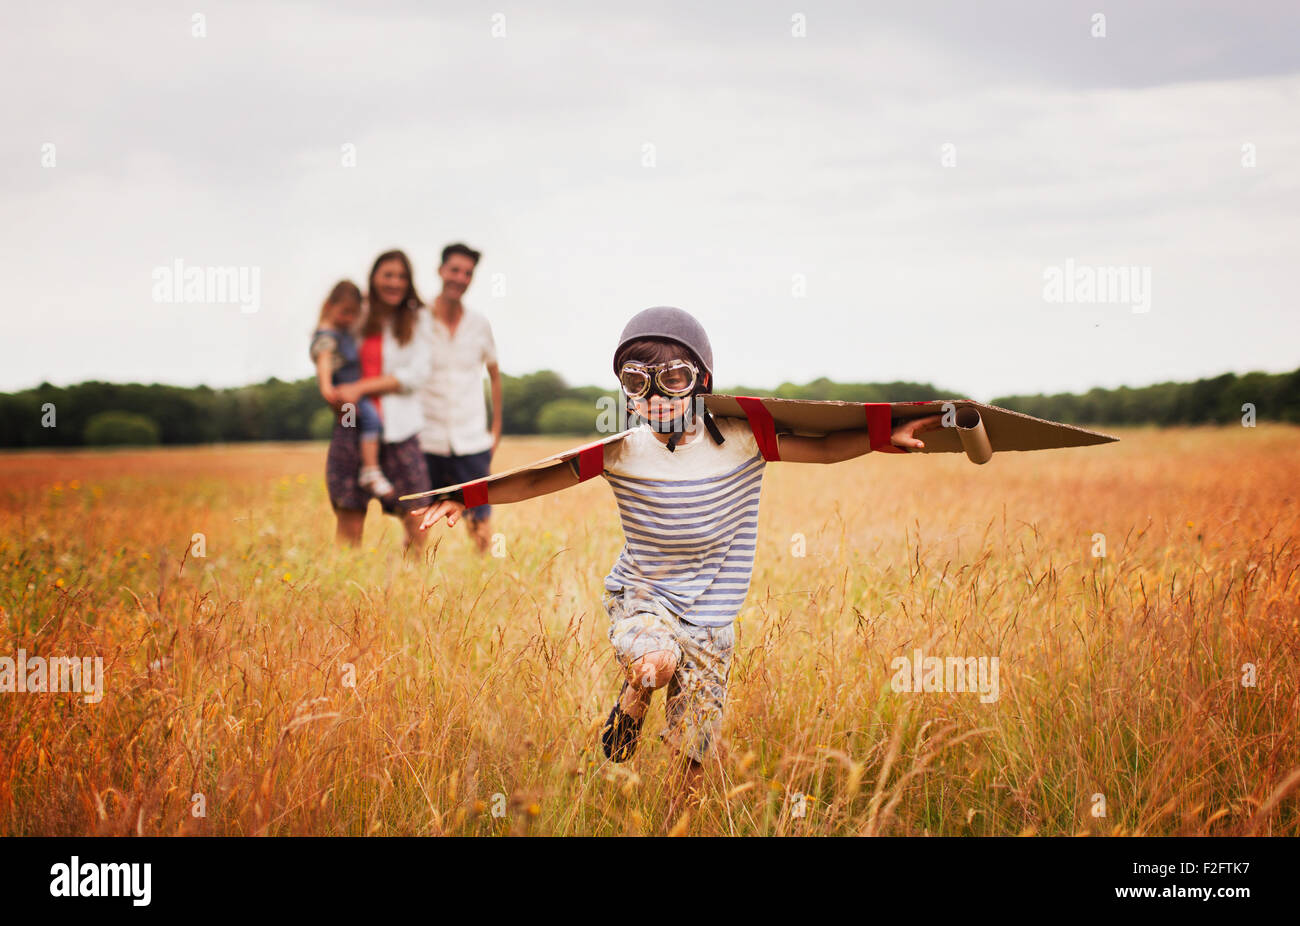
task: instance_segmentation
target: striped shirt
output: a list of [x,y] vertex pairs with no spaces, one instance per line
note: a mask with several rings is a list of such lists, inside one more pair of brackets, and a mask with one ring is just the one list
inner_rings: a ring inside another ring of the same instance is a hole
[[702,426],[692,440],[670,452],[646,423],[633,430],[624,440],[607,447],[603,475],[612,487],[619,507],[626,544],[603,584],[610,592],[632,587],[636,594],[653,596],[686,623],[702,626],[726,626],[736,618],[746,598],[753,569],[762,478],[765,462],[745,420],[715,419],[725,443],[718,446]]

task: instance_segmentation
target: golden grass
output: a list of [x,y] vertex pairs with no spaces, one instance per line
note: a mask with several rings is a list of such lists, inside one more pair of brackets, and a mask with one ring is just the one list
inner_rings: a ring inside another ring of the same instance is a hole
[[[295,834],[795,834],[1300,834],[1300,604],[1297,498],[1300,430],[1270,424],[1256,429],[1125,429],[1117,446],[998,456],[982,468],[955,456],[911,458],[878,454],[830,467],[771,464],[765,479],[758,560],[733,663],[724,746],[708,769],[705,801],[689,819],[668,819],[664,777],[675,764],[655,735],[663,713],[657,697],[638,756],[625,767],[605,763],[596,736],[618,686],[598,590],[621,544],[616,508],[603,480],[495,512],[507,556],[477,559],[461,526],[437,535],[421,561],[403,562],[398,525],[373,509],[361,549],[336,551],[323,483],[323,444],[106,453],[26,453],[0,457],[0,654],[102,655],[108,680],[97,705],[70,694],[0,694],[0,834]],[[894,693],[890,660],[918,648],[928,655],[999,656],[1001,697],[988,705],[971,693]],[[516,439],[503,443],[497,469],[535,459],[570,442]],[[193,533],[206,534],[206,559],[187,556]],[[1257,685],[1242,686],[1242,664],[1257,665]],[[1106,557],[1092,557],[1093,534],[1105,534]],[[355,665],[355,688],[344,686],[343,664]],[[1094,794],[1105,795],[1106,816],[1093,816]],[[202,793],[206,816],[193,815],[193,795]]]

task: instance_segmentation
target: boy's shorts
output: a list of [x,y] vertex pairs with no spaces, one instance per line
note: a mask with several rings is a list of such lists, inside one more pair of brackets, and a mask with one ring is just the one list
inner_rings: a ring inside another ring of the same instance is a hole
[[667,725],[661,739],[697,762],[703,762],[719,736],[734,641],[734,626],[709,627],[693,625],[680,620],[657,599],[634,588],[625,588],[617,592],[604,591],[603,601],[610,618],[609,636],[619,663],[625,672],[633,661],[649,653],[663,651],[673,653],[678,666],[666,689],[667,699],[665,710]]

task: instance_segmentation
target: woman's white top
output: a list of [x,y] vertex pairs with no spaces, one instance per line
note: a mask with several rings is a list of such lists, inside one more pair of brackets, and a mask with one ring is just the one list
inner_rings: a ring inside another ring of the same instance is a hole
[[422,307],[416,316],[416,321],[410,341],[402,346],[394,335],[392,323],[384,327],[382,334],[382,373],[397,379],[402,386],[399,391],[372,397],[380,407],[383,425],[382,441],[386,443],[398,443],[418,434],[423,426],[423,415],[419,392],[432,371],[432,327],[429,312]]

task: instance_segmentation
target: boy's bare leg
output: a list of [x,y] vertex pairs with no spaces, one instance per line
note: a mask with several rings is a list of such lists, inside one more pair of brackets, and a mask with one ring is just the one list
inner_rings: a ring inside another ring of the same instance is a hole
[[631,679],[630,683],[624,691],[619,703],[620,709],[634,720],[638,720],[642,718],[650,705],[654,689],[638,685],[636,679]]
[[601,740],[606,756],[616,762],[628,761],[635,751],[640,734],[641,723],[649,706],[654,690],[666,686],[673,676],[677,663],[677,654],[668,650],[657,650],[636,658],[625,668],[625,681],[617,702],[601,732]]
[[654,691],[666,686],[676,669],[677,662],[674,654],[668,651],[654,651],[640,657],[633,661],[626,671],[627,685],[620,699],[620,709],[635,720],[641,719],[650,705]]
[[677,660],[675,654],[666,650],[657,650],[639,657],[630,664],[626,671],[629,692],[643,692],[647,705],[652,691],[667,686],[677,668]]

